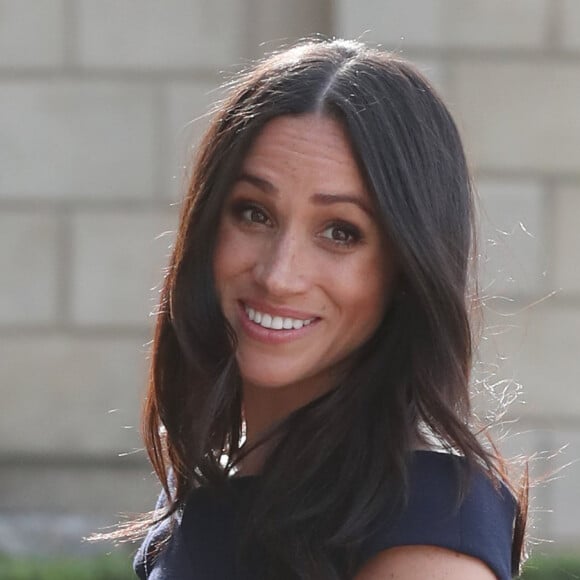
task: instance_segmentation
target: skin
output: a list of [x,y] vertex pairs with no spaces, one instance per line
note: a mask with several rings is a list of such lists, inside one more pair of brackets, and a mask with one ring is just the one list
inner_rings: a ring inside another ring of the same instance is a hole
[[[269,122],[256,139],[243,164],[242,170],[224,206],[214,260],[214,277],[223,312],[238,337],[237,359],[243,382],[244,407],[247,429],[247,444],[251,444],[274,423],[329,390],[349,367],[355,352],[372,336],[383,317],[396,283],[396,262],[374,217],[372,199],[366,187],[343,128],[335,119],[313,114],[278,118]],[[465,580],[493,580],[495,576],[482,561],[451,551],[430,546],[405,546],[381,552],[364,566],[355,580]],[[314,319],[308,327],[282,341],[274,330],[255,335],[243,307],[246,302],[262,311]],[[260,472],[268,448],[265,444],[249,454],[241,466],[241,475]]]
[[496,580],[496,576],[486,564],[476,558],[443,548],[432,546],[418,545],[420,546],[403,546],[389,549],[381,552],[367,563],[354,579],[356,580]]
[[[278,117],[268,123],[256,139],[244,162],[240,176],[225,204],[219,232],[214,265],[215,280],[223,311],[238,337],[237,360],[242,374],[248,441],[252,440],[272,424],[330,389],[348,366],[353,353],[373,334],[384,315],[390,296],[395,274],[394,259],[374,218],[372,202],[342,126],[335,120],[319,115]],[[276,313],[280,309],[289,309],[315,321],[308,327],[302,329],[303,335],[278,344],[256,339],[245,330],[240,302],[258,305],[259,310]]]

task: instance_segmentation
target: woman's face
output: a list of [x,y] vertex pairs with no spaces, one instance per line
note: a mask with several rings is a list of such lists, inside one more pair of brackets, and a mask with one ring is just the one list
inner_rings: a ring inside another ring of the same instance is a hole
[[372,202],[342,126],[332,118],[309,114],[279,117],[269,122],[254,141],[223,209],[215,254],[214,275],[222,310],[238,337],[237,359],[244,384],[265,388],[296,387],[311,393],[310,399],[328,390],[348,364],[353,352],[369,339],[382,320],[393,285],[394,262],[375,219]]

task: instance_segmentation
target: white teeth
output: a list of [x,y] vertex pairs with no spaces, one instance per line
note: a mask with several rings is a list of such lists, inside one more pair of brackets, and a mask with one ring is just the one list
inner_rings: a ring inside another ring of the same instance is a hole
[[255,323],[260,325],[265,328],[276,330],[288,330],[295,329],[297,330],[310,324],[315,319],[297,319],[288,317],[274,316],[266,313],[262,313],[250,307],[245,307],[245,311],[249,319]]

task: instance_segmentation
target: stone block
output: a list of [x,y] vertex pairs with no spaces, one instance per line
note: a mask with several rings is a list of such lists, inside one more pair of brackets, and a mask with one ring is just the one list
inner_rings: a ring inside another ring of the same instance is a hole
[[547,0],[517,0],[507,3],[502,0],[488,0],[481,2],[474,0],[459,1],[455,0],[367,0],[362,10],[360,3],[355,0],[338,0],[336,29],[341,36],[358,37],[375,42],[384,43],[388,49],[427,48],[482,48],[486,49],[536,47],[541,46],[544,36],[544,24],[546,20]]
[[577,51],[580,50],[580,3],[576,0],[562,0],[562,27],[563,29],[561,41],[563,46],[568,49]]
[[504,437],[498,442],[504,456],[508,458],[512,466],[511,475],[515,484],[522,474],[527,462],[530,478],[528,535],[534,545],[539,543],[541,549],[543,541],[554,542],[559,549],[580,544],[580,513],[577,507],[577,491],[580,486],[580,466],[577,461],[580,456],[580,427],[574,428],[573,424],[567,424],[547,414],[532,421],[525,419],[511,423],[496,431],[504,431]]
[[553,434],[553,446],[555,450],[562,450],[552,460],[553,473],[550,484],[551,494],[549,508],[553,509],[551,520],[550,538],[558,545],[580,546],[580,503],[578,499],[578,491],[580,487],[580,426],[576,425],[576,429],[558,429]]
[[57,314],[58,274],[58,240],[57,223],[52,215],[32,214],[5,211],[0,214],[0,230],[2,237],[0,248],[0,270],[2,274],[2,282],[0,286],[0,324],[40,324],[54,321]]
[[0,88],[0,150],[2,154],[3,169],[0,178],[0,196],[16,198],[101,197],[151,197],[157,148],[154,131],[156,113],[152,90],[146,86],[123,83],[22,81],[2,84]]
[[527,466],[531,483],[529,493],[529,503],[530,523],[528,527],[528,533],[536,538],[548,538],[551,527],[551,512],[546,509],[550,505],[552,490],[550,484],[544,480],[551,469],[554,451],[551,447],[552,442],[548,430],[539,428],[533,423],[521,421],[506,426],[506,436],[498,442],[504,456],[508,459],[513,483],[517,485],[521,483]]
[[546,288],[546,234],[544,224],[544,196],[539,184],[532,181],[519,181],[515,182],[492,180],[483,180],[478,184],[481,203],[481,221],[479,249],[481,271],[482,269],[481,291],[484,296],[503,295],[511,296],[515,295],[538,296]]
[[0,0],[0,67],[34,67],[57,66],[63,63],[64,56],[64,0],[53,0],[49,2],[38,2],[34,0]]
[[[103,542],[87,542],[82,539],[112,524],[111,520],[79,514],[43,513],[16,513],[8,510],[5,514],[0,512],[0,551],[4,556],[41,558],[47,557],[52,559],[103,555],[111,553],[111,545]],[[126,569],[130,571],[131,559],[131,551],[127,550],[126,557]]]
[[492,63],[462,62],[451,68],[452,80],[449,101],[463,129],[466,142],[477,165],[483,169],[528,170],[534,172],[578,172],[580,167],[580,108],[577,103],[580,92],[580,66],[574,64],[542,63],[520,63],[503,61]]
[[[514,466],[517,475],[523,475],[523,468],[527,464],[530,477],[533,481],[539,481],[544,479],[551,468],[551,464],[556,452],[553,446],[551,431],[541,424],[524,418],[516,422],[504,426],[504,437],[498,441],[500,449],[504,455]],[[534,490],[533,496],[536,504],[540,507],[547,494],[544,491],[545,485],[532,486]]]
[[517,392],[521,393],[514,404],[510,406],[508,416],[512,418],[522,417],[534,421],[559,420],[563,417],[571,421],[580,421],[580,390],[577,385],[580,374],[580,332],[580,310],[573,304],[559,303],[554,299],[549,298],[538,304],[532,304],[525,300],[514,302],[498,299],[488,301],[484,310],[485,320],[484,337],[480,345],[480,358],[482,362],[478,365],[477,378],[494,390],[497,404],[514,399]]
[[163,269],[167,263],[173,236],[169,231],[174,232],[177,224],[177,215],[168,210],[147,211],[88,212],[77,214],[73,220],[73,284],[72,315],[75,323],[95,325],[130,325],[151,326],[152,320],[149,315],[157,305],[159,287],[163,279]]
[[84,465],[67,464],[58,458],[54,458],[46,463],[22,462],[18,465],[2,465],[2,477],[0,481],[0,511],[33,515],[50,514],[88,514],[98,517],[109,525],[119,522],[120,513],[140,513],[153,509],[160,488],[145,461],[140,465],[123,465],[123,458],[118,458],[117,465],[111,464],[88,463]]
[[168,0],[161,2],[154,0],[79,0],[78,5],[79,47],[79,59],[82,65],[89,67],[132,68],[182,68],[186,67],[211,68],[234,64],[241,54],[240,23],[243,16],[244,3],[225,0]]
[[129,452],[141,446],[139,434],[139,414],[146,381],[146,332],[133,338],[85,338],[61,335],[48,335],[36,337],[15,336],[8,340],[3,337],[0,351],[0,455],[37,454],[112,455]]
[[444,96],[447,90],[447,83],[445,67],[442,60],[432,59],[419,59],[413,58],[412,61],[419,69],[430,81],[435,88]]
[[200,82],[196,83],[173,83],[168,86],[165,93],[167,116],[164,126],[164,151],[168,152],[164,174],[164,191],[170,195],[172,199],[180,199],[187,188],[187,180],[194,156],[201,138],[207,127],[211,116],[211,105],[224,96],[217,82],[213,84]]
[[332,27],[331,16],[333,2],[328,0],[294,0],[290,2],[283,0],[252,0],[252,12],[248,21],[248,31],[251,35],[250,58],[260,58],[263,54],[291,44],[298,39],[323,35],[330,36],[335,31]]
[[560,188],[555,196],[554,203],[555,207],[553,228],[554,232],[554,250],[553,263],[555,288],[564,295],[578,295],[580,291],[580,273],[578,249],[580,245],[580,186],[574,187],[570,186]]
[[436,46],[442,43],[440,28],[440,0],[406,0],[367,0],[364,10],[356,0],[337,0],[336,5],[335,25],[338,35],[348,38],[359,38],[364,41],[384,43],[386,48],[392,50],[404,49],[411,46]]

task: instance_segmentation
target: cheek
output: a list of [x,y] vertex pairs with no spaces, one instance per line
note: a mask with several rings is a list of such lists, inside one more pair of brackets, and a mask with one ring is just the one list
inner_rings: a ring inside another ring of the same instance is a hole
[[213,260],[213,267],[215,283],[219,294],[221,295],[226,281],[232,273],[232,269],[234,265],[231,248],[233,247],[232,230],[226,226],[222,225],[219,230]]
[[333,286],[335,290],[336,300],[348,313],[347,318],[358,328],[365,327],[369,329],[369,335],[378,326],[384,315],[391,297],[394,276],[391,268],[378,256],[370,256],[369,258],[352,265],[353,267],[340,270]]
[[248,271],[254,263],[259,250],[254,246],[257,246],[236,228],[231,225],[226,223],[221,226],[219,231],[214,254],[214,275],[217,289],[220,294],[227,289],[230,281],[239,274]]

